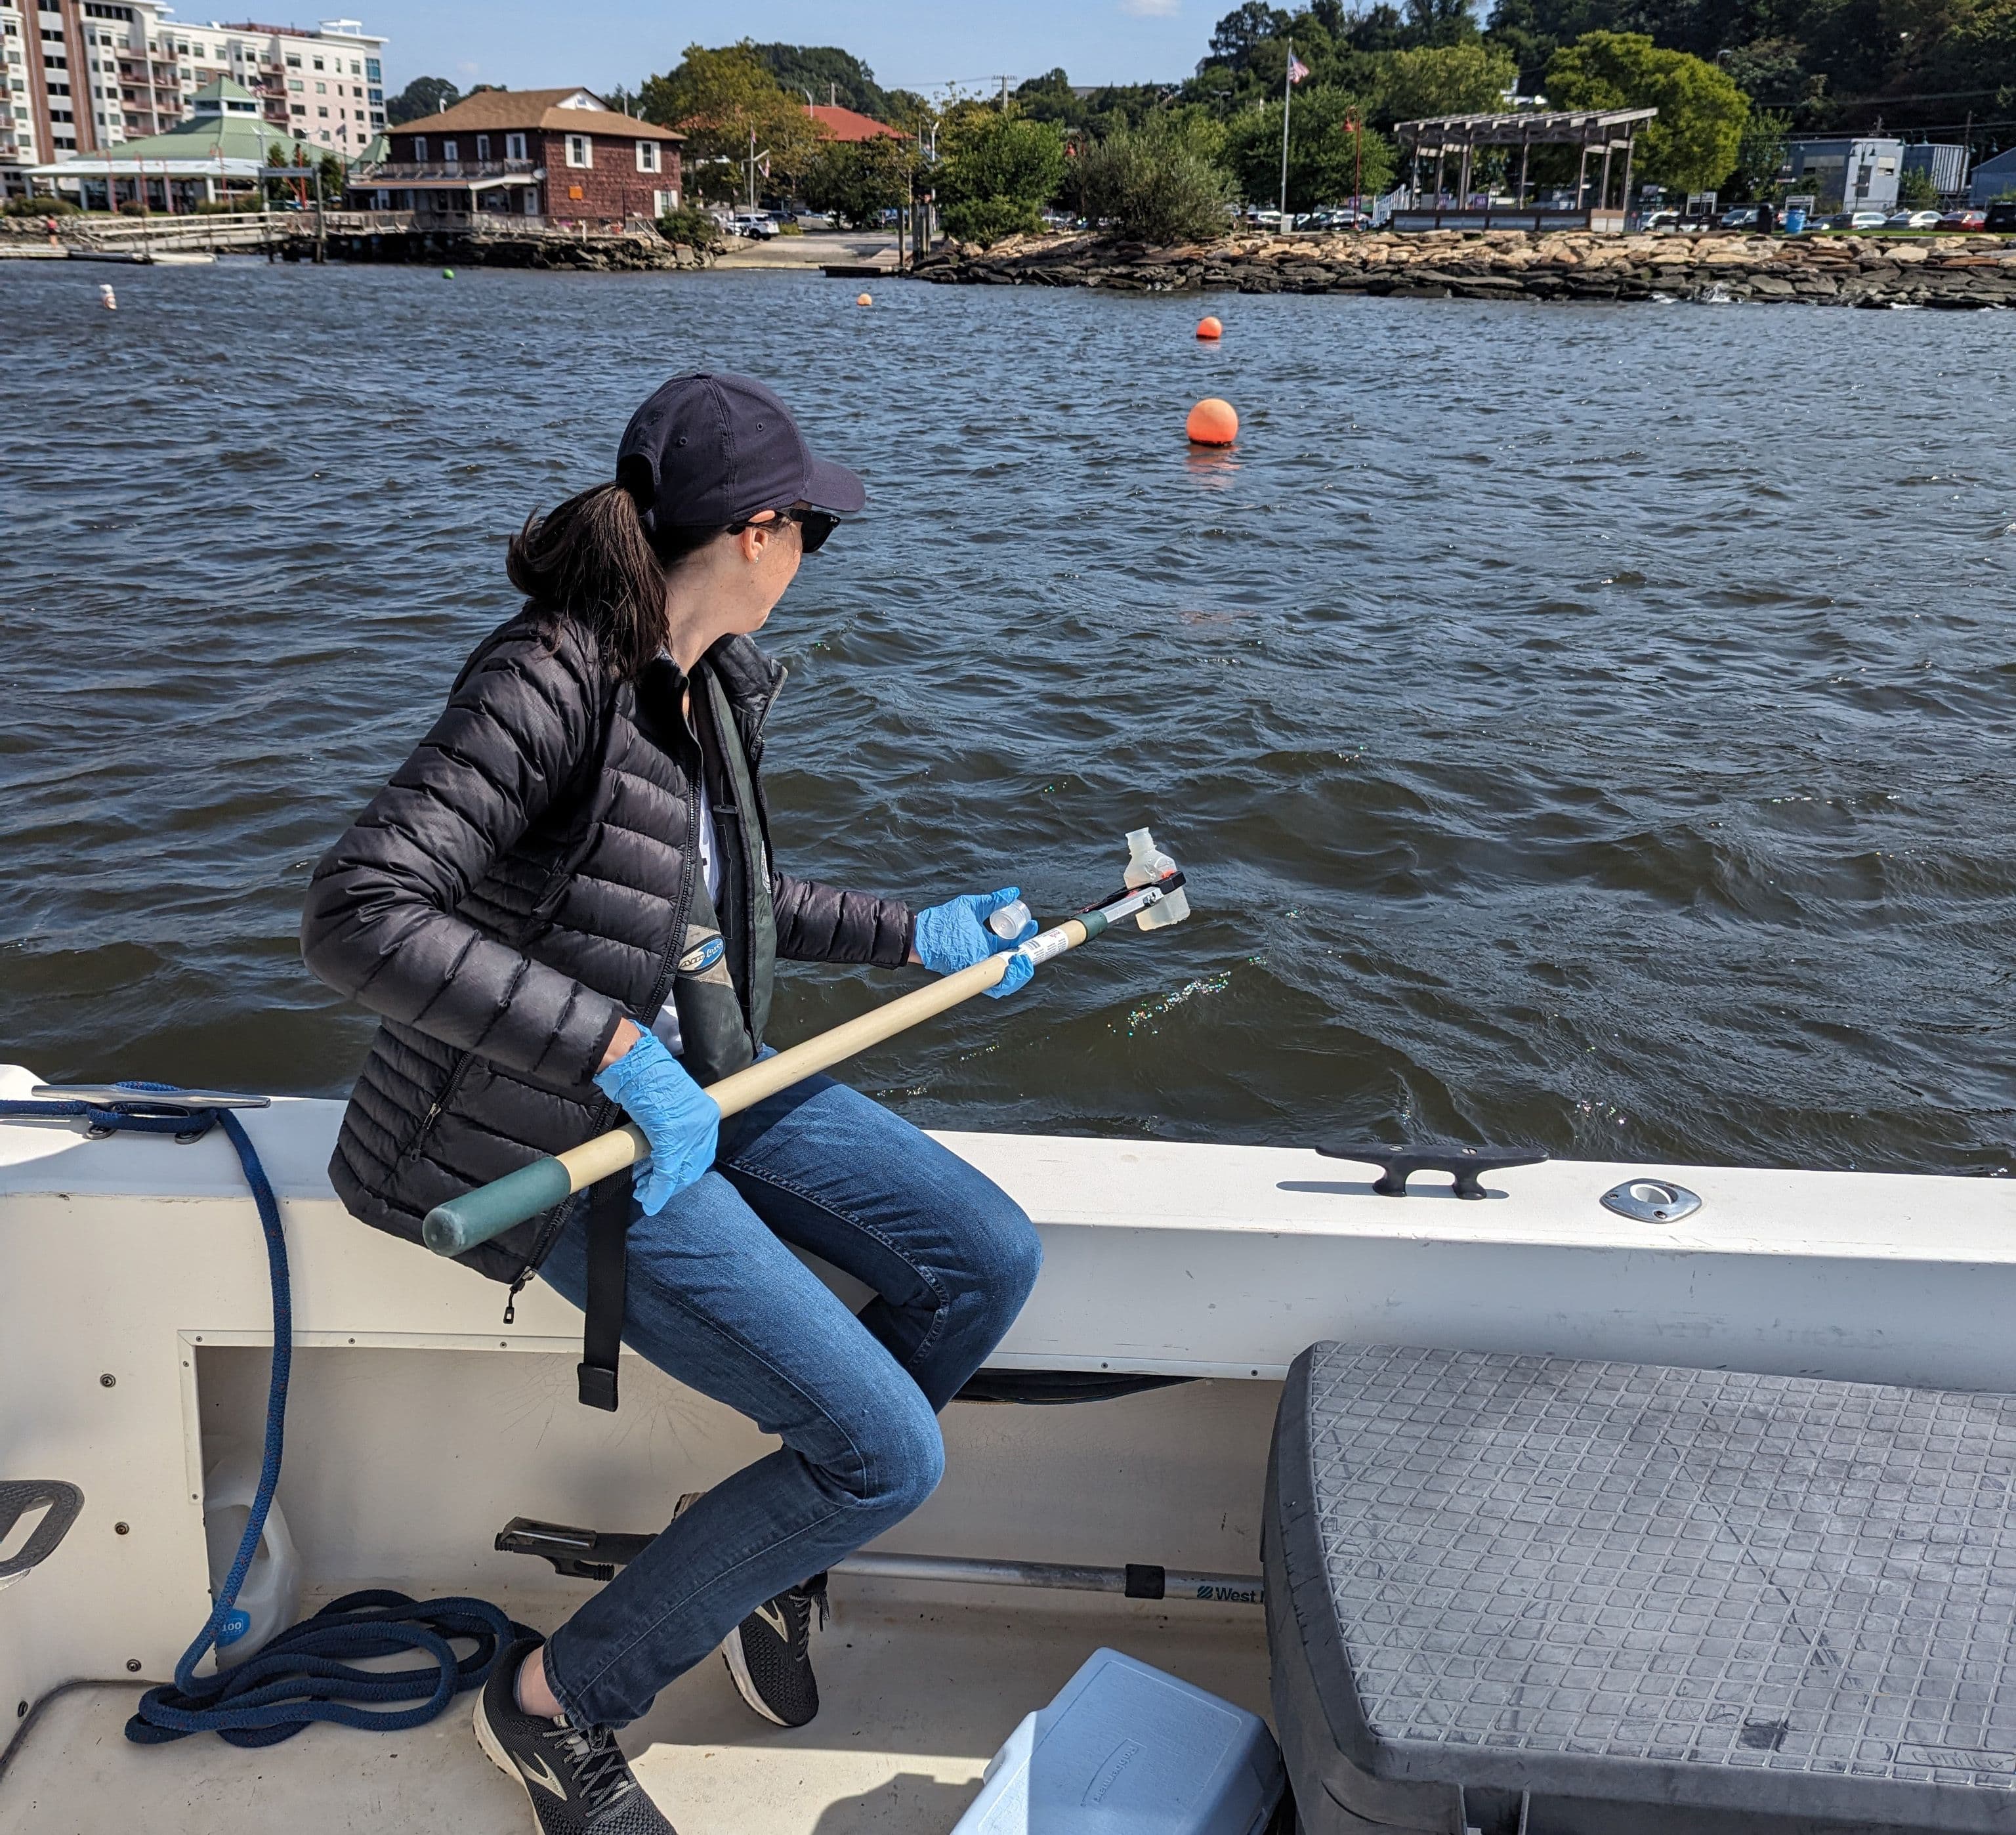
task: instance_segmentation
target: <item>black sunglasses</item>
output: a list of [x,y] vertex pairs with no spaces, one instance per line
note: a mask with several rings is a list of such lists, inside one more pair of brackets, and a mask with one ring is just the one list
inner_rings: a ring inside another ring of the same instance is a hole
[[839,525],[841,519],[825,512],[805,506],[794,506],[776,513],[773,517],[759,524],[752,518],[730,526],[729,534],[738,534],[751,526],[773,527],[794,522],[801,527],[801,552],[807,556],[816,552]]

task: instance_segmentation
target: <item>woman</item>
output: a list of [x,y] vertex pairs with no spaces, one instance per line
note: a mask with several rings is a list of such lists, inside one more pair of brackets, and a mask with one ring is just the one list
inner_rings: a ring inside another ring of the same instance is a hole
[[[304,956],[315,974],[384,1017],[347,1111],[330,1172],[339,1196],[365,1222],[416,1240],[433,1204],[631,1118],[651,1145],[635,1175],[481,1246],[463,1259],[515,1293],[537,1272],[589,1313],[581,1399],[614,1408],[616,1334],[678,1380],[745,1412],[783,1447],[680,1509],[648,1549],[547,1640],[529,1640],[499,1661],[475,1711],[484,1748],[525,1786],[542,1830],[669,1829],[639,1789],[613,1736],[675,1677],[720,1645],[744,1698],[776,1722],[801,1725],[817,1708],[808,1642],[826,1567],[915,1509],[938,1481],[943,1451],[935,1417],[1006,1333],[1035,1279],[1040,1250],[1026,1216],[976,1171],[865,1097],[815,1077],[724,1124],[703,1086],[753,1060],[761,1044],[776,958],[956,970],[1010,946],[985,925],[1013,888],[922,911],[776,872],[760,777],[764,723],[783,675],[751,642],[800,566],[865,495],[854,473],[813,457],[780,400],[749,379],[693,374],[668,382],[633,416],[620,447],[617,477],[526,524],[507,561],[526,606],[477,647],[432,731],[315,870],[303,921]],[[791,1253],[795,1244],[860,1278],[877,1294],[857,1319]],[[1027,981],[1018,958],[999,992]]]

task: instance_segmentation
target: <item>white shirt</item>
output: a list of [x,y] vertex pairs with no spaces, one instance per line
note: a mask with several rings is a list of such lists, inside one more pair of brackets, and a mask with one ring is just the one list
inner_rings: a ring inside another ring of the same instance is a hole
[[[699,779],[697,834],[702,875],[710,899],[718,905],[722,883],[720,848],[704,768]],[[650,1030],[675,1056],[682,1052],[682,1040],[674,1001],[668,997],[651,1023]],[[685,952],[682,938],[679,942],[680,954]]]

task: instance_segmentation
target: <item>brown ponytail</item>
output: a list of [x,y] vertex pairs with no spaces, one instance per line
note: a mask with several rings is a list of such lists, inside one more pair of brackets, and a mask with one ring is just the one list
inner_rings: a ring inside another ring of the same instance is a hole
[[579,493],[542,516],[530,516],[507,549],[506,567],[509,579],[534,604],[573,614],[597,633],[604,652],[622,678],[634,680],[664,646],[666,577],[677,562],[720,532],[712,529],[672,531],[668,541],[655,548],[631,491],[620,483],[607,483]]

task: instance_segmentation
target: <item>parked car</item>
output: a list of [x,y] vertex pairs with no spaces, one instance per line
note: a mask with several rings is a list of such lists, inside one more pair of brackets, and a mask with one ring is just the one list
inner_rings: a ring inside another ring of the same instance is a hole
[[1754,227],[1759,221],[1759,210],[1754,207],[1736,207],[1724,211],[1718,221],[1719,227],[1727,229]]
[[750,238],[765,239],[775,237],[780,233],[779,226],[769,212],[739,213],[730,218],[729,227],[732,233]]
[[1891,228],[1921,230],[1937,228],[1940,219],[1940,212],[1928,208],[1901,210],[1891,214],[1887,220],[1885,226]]
[[1948,231],[1974,231],[1985,228],[1987,221],[1986,213],[1984,210],[1961,208],[1946,212],[1939,218],[1938,228]]
[[1855,231],[1878,230],[1888,226],[1889,219],[1884,211],[1873,210],[1858,210],[1848,214],[1848,221],[1844,226]]

